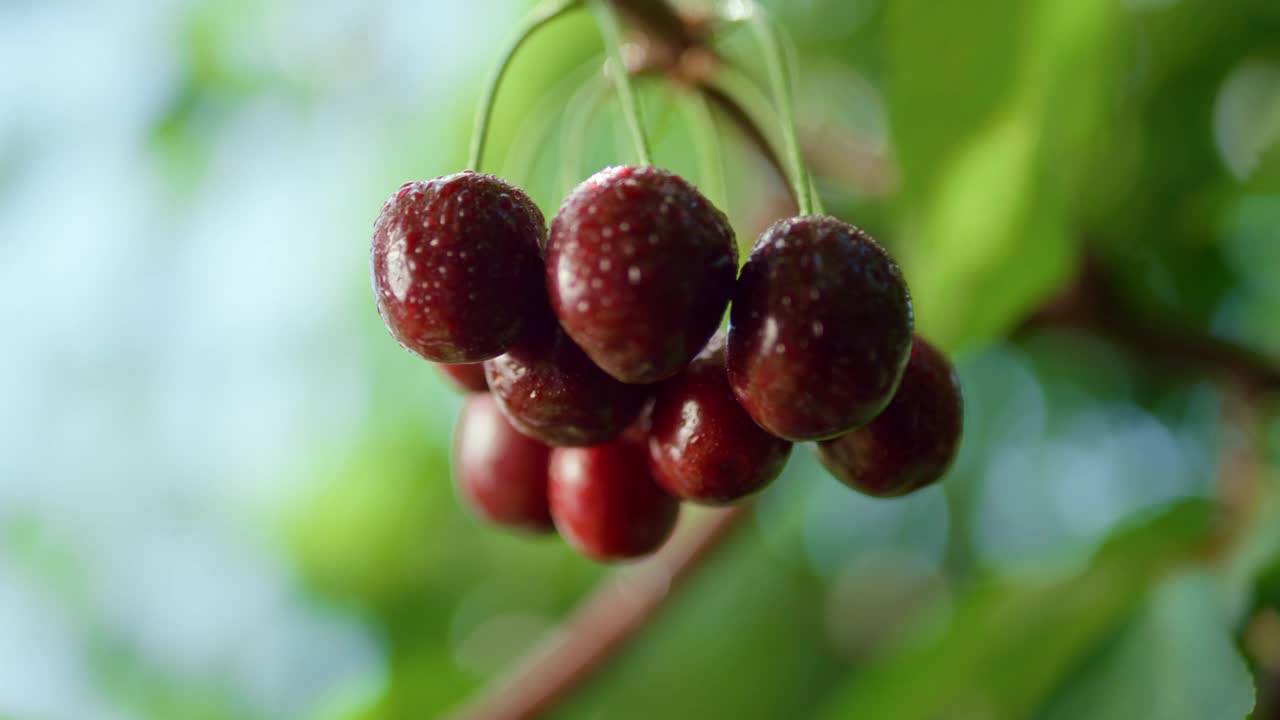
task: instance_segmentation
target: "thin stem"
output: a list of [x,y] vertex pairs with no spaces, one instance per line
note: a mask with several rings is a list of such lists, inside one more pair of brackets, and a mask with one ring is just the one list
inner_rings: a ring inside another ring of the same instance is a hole
[[485,91],[478,106],[468,164],[469,169],[480,171],[497,92],[515,54],[525,42],[541,28],[579,6],[582,0],[551,0],[546,4],[540,6],[527,18],[507,47],[487,82]]
[[706,98],[701,92],[695,90],[682,94],[682,106],[691,122],[698,157],[699,173],[703,191],[717,207],[725,208],[727,201],[722,154],[717,129]]
[[818,189],[817,181],[811,174],[809,179],[811,194],[811,209],[814,214],[825,215],[825,208]]
[[567,102],[561,124],[559,153],[560,157],[559,180],[562,195],[567,195],[578,182],[585,152],[590,143],[591,120],[604,100],[608,87],[600,73],[593,73],[573,94]]
[[776,108],[781,120],[783,141],[790,172],[790,181],[800,214],[809,216],[814,210],[809,175],[801,151],[793,109],[790,64],[780,38],[780,33],[762,7],[754,3],[749,19],[761,48]]
[[539,100],[534,109],[526,115],[530,120],[522,124],[517,133],[511,149],[505,156],[501,172],[501,177],[520,184],[530,183],[539,161],[549,150],[562,148],[551,142],[553,125],[565,122],[564,108],[573,103],[571,99],[582,84],[597,76],[599,59],[594,57],[569,72]]
[[[783,185],[790,186],[790,174],[787,164],[777,146],[776,138],[772,138],[761,128],[761,122],[774,127],[779,127],[778,116],[769,99],[746,74],[727,62],[719,70],[714,81],[703,83],[700,87],[710,100],[717,105],[739,126],[750,141],[775,170]],[[790,192],[791,200],[795,201],[795,194]]]
[[652,165],[649,144],[643,128],[633,90],[630,75],[622,53],[622,36],[618,21],[608,0],[591,0],[591,7],[601,34],[611,65],[623,112],[629,128],[636,154],[641,165]]

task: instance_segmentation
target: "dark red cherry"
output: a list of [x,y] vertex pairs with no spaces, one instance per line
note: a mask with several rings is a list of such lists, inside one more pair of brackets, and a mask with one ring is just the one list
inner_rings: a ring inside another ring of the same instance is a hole
[[454,444],[454,474],[459,493],[471,510],[487,521],[504,527],[540,533],[553,531],[548,498],[548,468],[550,448],[515,431],[489,394],[475,394],[467,398],[457,423]]
[[832,474],[850,487],[873,496],[888,497],[903,495],[936,482],[944,475],[957,454],[962,433],[963,405],[960,385],[951,363],[937,350],[918,336],[896,394],[886,409],[870,423],[846,435],[820,443],[818,449],[820,461]]
[[734,294],[727,354],[730,383],[739,402],[757,423],[773,434],[793,441],[827,439],[869,422],[888,404],[903,372],[912,344],[913,314],[907,287],[898,267],[885,250],[860,229],[825,215],[783,219],[761,235],[742,271]]
[[661,385],[654,406],[648,445],[651,468],[655,478],[667,491],[685,500],[706,504],[725,504],[735,502],[764,488],[780,474],[790,453],[791,443],[771,435],[756,425],[736,401],[726,375],[723,334],[717,334],[705,350],[679,375]]
[[552,223],[547,248],[547,283],[553,308],[565,330],[593,361],[613,377],[627,383],[652,383],[675,375],[703,346],[720,323],[731,294],[737,268],[737,253],[733,233],[725,216],[685,180],[665,170],[624,166],[607,168],[583,182],[566,199]]
[[379,313],[389,331],[401,345],[429,360],[447,363],[479,362],[502,354],[519,335],[530,304],[544,292],[540,248],[546,233],[542,215],[522,191],[496,177],[468,171],[402,186],[384,205],[375,223],[371,252],[372,278]]
[[484,371],[483,363],[461,363],[457,364],[435,364],[436,369],[456,389],[466,393],[486,392],[488,387]]
[[555,446],[578,446],[598,444],[615,438],[638,417],[651,392],[646,386],[624,384],[606,374],[592,362],[564,332],[545,307],[542,311],[536,312],[519,340],[506,354],[485,363],[486,377],[491,391],[515,427],[531,437]]
[[671,534],[677,518],[679,503],[656,484],[649,472],[644,449],[623,439],[604,444],[579,448],[556,448],[551,453],[549,491],[551,513],[560,534],[583,555],[604,562],[635,558],[656,551]]

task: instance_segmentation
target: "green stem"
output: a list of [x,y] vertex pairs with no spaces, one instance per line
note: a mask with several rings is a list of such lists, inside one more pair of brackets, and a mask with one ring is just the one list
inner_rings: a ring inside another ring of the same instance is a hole
[[557,150],[562,146],[551,142],[554,126],[565,121],[564,109],[570,106],[573,97],[582,85],[598,75],[599,59],[594,57],[569,72],[538,100],[532,111],[527,114],[528,120],[518,129],[510,151],[506,155],[502,164],[501,177],[521,185],[531,183],[539,162],[549,151]]
[[488,81],[477,112],[468,164],[469,169],[480,171],[497,91],[515,54],[526,41],[541,28],[579,6],[582,0],[551,0],[535,10],[525,21],[503,54]]
[[559,174],[562,194],[567,195],[581,179],[580,174],[586,149],[593,143],[589,142],[591,120],[607,95],[608,88],[604,78],[599,73],[592,73],[568,100],[561,123],[559,146],[560,163]]
[[591,7],[601,34],[612,68],[617,89],[623,112],[629,128],[636,154],[641,165],[652,165],[649,144],[644,131],[635,99],[630,76],[621,51],[622,37],[618,21],[608,0],[591,0]]
[[704,193],[717,207],[726,208],[725,183],[722,153],[715,121],[707,102],[703,94],[695,90],[684,94],[682,105],[690,120],[697,152],[700,178]]
[[762,51],[775,105],[781,121],[785,154],[791,175],[789,179],[801,215],[811,215],[814,210],[809,175],[802,156],[792,104],[791,76],[786,52],[782,45],[779,32],[763,8],[753,3],[750,22]]

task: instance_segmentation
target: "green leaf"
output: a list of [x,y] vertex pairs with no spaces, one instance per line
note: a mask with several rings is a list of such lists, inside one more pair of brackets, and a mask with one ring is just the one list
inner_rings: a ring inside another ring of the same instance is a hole
[[1198,571],[1171,576],[1159,584],[1117,641],[1087,669],[1045,716],[1045,720],[1073,720],[1080,717],[1095,720],[1127,720],[1141,716],[1165,720],[1235,720],[1246,717],[1253,708],[1255,691],[1249,671],[1233,643],[1214,575]]
[[[914,219],[904,232],[901,253],[916,302],[918,325],[933,338],[951,348],[997,337],[1064,282],[1072,271],[1078,232],[1072,222],[1073,206],[1105,120],[1114,77],[1118,30],[1114,0],[1026,3],[1015,0],[984,0],[972,10],[966,3],[961,13],[945,11],[946,3],[912,2],[895,3],[895,72],[888,90],[896,143],[904,170],[903,214]],[[994,41],[975,43],[970,39],[979,34]],[[992,22],[1005,31],[992,32]]]
[[832,695],[821,718],[865,717],[880,720],[932,720],[942,717],[1025,717],[1039,708],[1081,660],[1128,617],[1150,584],[1171,563],[1182,559],[1205,537],[1211,526],[1212,504],[1197,500],[1177,503],[1146,524],[1121,531],[1100,549],[1089,567],[1073,577],[1046,582],[997,580],[974,584],[958,597],[950,614],[922,625],[920,632],[881,659],[855,673],[847,684]]

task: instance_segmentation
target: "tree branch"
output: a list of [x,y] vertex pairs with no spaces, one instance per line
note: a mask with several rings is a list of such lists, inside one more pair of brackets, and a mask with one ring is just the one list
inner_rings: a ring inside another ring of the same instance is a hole
[[1096,259],[1086,258],[1074,283],[1057,297],[1048,302],[1027,320],[1020,332],[1047,326],[1074,327],[1100,335],[1157,365],[1196,372],[1237,383],[1250,392],[1280,392],[1280,362],[1262,354],[1210,335],[1194,327],[1171,320],[1142,317],[1132,309]]
[[634,567],[619,571],[607,579],[556,629],[551,632],[504,676],[496,680],[471,703],[450,716],[456,720],[513,720],[535,717],[589,677],[653,615],[667,597],[747,514],[749,503],[718,512],[695,526],[684,529],[657,554]]

